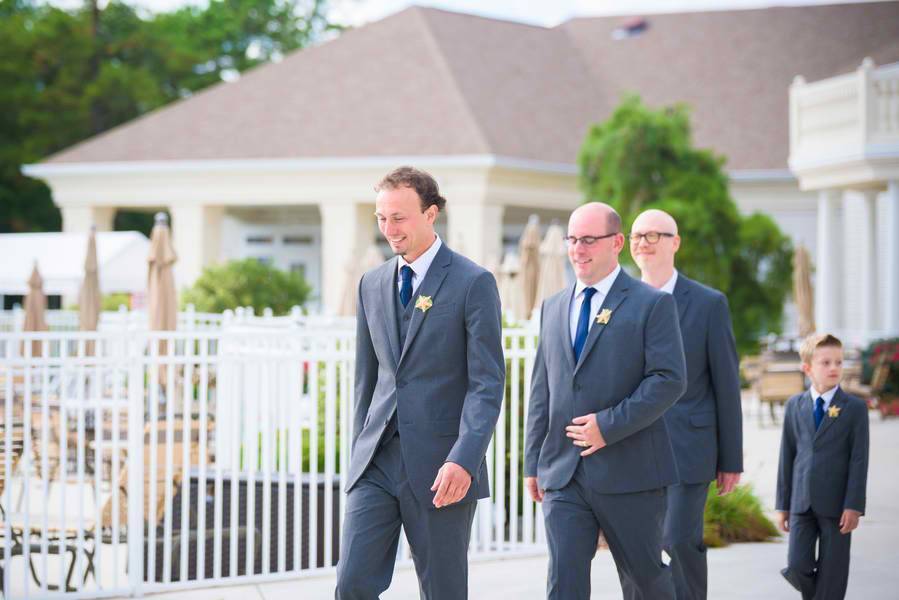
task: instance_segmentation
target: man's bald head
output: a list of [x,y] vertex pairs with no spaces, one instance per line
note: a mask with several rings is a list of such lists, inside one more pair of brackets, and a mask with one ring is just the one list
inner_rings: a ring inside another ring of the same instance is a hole
[[[578,280],[587,285],[593,285],[612,272],[618,264],[618,256],[624,245],[624,238],[621,232],[621,219],[617,212],[608,204],[597,202],[591,202],[578,207],[570,216],[568,227],[568,256]],[[572,245],[571,238],[577,238],[577,242]],[[591,240],[590,244],[584,243],[584,238]]]
[[678,235],[678,228],[675,219],[668,213],[659,209],[648,209],[639,214],[633,223],[632,230],[637,231],[648,231],[669,232]]

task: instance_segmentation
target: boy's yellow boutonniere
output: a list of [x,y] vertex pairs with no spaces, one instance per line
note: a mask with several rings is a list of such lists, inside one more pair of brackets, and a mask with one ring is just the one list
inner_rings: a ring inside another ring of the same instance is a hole
[[612,310],[608,309],[604,309],[596,316],[596,323],[601,324],[608,324],[612,314]]
[[831,418],[837,418],[841,412],[841,408],[832,405],[828,409],[828,416]]
[[424,296],[420,295],[417,299],[415,304],[415,308],[421,310],[424,314],[434,305],[430,296]]

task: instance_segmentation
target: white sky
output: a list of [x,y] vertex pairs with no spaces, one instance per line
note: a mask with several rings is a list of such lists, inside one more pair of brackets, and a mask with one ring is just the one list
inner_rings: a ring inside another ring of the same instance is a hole
[[[422,5],[547,26],[553,26],[575,16],[634,14],[751,8],[774,6],[824,4],[862,2],[867,0],[843,0],[839,3],[832,0],[533,0],[529,1],[519,0],[331,0],[331,15],[333,21],[347,25],[356,26],[385,17],[411,5]],[[187,4],[202,4],[207,0],[126,0],[131,4],[135,4],[153,11],[164,11]],[[46,0],[52,4],[63,7],[72,7],[82,5],[84,0]]]

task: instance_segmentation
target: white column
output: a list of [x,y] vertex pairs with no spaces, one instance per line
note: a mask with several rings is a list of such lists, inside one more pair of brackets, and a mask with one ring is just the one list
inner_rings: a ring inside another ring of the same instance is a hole
[[203,268],[219,261],[221,252],[221,231],[224,208],[220,206],[186,205],[169,206],[174,249],[177,256],[175,267],[176,286],[180,289],[193,283],[202,272]]
[[886,239],[886,250],[883,259],[885,267],[885,278],[886,288],[884,296],[883,317],[883,327],[889,335],[899,335],[899,181],[895,180],[889,182],[886,195],[887,232]]
[[841,297],[843,287],[841,283],[843,265],[841,224],[839,220],[839,210],[843,194],[838,190],[823,190],[819,193],[817,215],[817,241],[815,271],[815,312],[816,330],[823,332],[833,332],[839,330],[842,325],[840,316],[842,309]]
[[334,201],[320,204],[322,241],[322,289],[320,290],[323,310],[327,314],[335,314],[339,309],[341,298],[345,290],[348,266],[356,254],[361,261],[361,253],[374,241],[375,221],[373,204],[344,201]]
[[62,215],[62,227],[64,232],[79,233],[88,233],[93,225],[97,231],[112,231],[116,207],[102,206],[63,206],[60,208]]
[[451,248],[479,264],[488,268],[492,265],[501,263],[502,257],[502,222],[504,207],[480,202],[470,202],[451,200],[447,203],[447,242]]
[[861,221],[861,227],[857,235],[861,236],[861,249],[859,265],[861,280],[860,292],[862,301],[861,308],[861,334],[868,339],[878,328],[879,322],[877,311],[877,269],[876,208],[877,190],[865,190],[862,194]]

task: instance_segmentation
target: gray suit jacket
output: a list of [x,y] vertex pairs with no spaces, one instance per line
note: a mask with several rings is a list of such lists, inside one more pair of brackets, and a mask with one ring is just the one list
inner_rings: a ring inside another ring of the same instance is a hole
[[819,516],[839,518],[845,508],[865,513],[866,485],[869,447],[869,424],[867,407],[864,401],[839,389],[829,406],[839,408],[839,416],[833,417],[826,413],[819,429],[815,429],[812,398],[808,391],[794,396],[787,402],[784,418],[777,483],[776,510],[803,513],[811,509]]
[[664,414],[674,450],[681,483],[705,483],[715,479],[717,471],[730,472],[743,472],[742,421],[738,359],[727,300],[721,292],[700,284],[679,273],[674,291],[686,360],[688,383],[686,393]]
[[434,493],[429,491],[440,467],[449,460],[460,465],[472,475],[472,484],[463,502],[489,497],[489,485],[484,460],[504,396],[505,364],[502,348],[500,302],[495,281],[490,273],[443,244],[411,301],[421,296],[431,296],[433,306],[425,312],[415,308],[408,330],[404,347],[399,346],[399,330],[395,307],[397,258],[365,274],[360,281],[357,320],[354,425],[347,491],[351,490],[373,458],[391,416],[396,411],[403,458],[413,493],[419,501],[429,505]]
[[569,482],[577,466],[582,449],[573,445],[565,430],[575,416],[594,413],[607,446],[583,459],[586,475],[594,490],[601,493],[625,493],[660,488],[676,482],[677,474],[663,413],[676,402],[685,389],[686,377],[682,341],[673,297],[635,280],[621,270],[600,308],[612,310],[608,324],[593,323],[579,361],[575,363],[569,324],[569,307],[574,291],[574,285],[547,299],[542,306],[540,336],[533,372],[525,448],[525,476],[537,476],[540,488],[561,489]]

